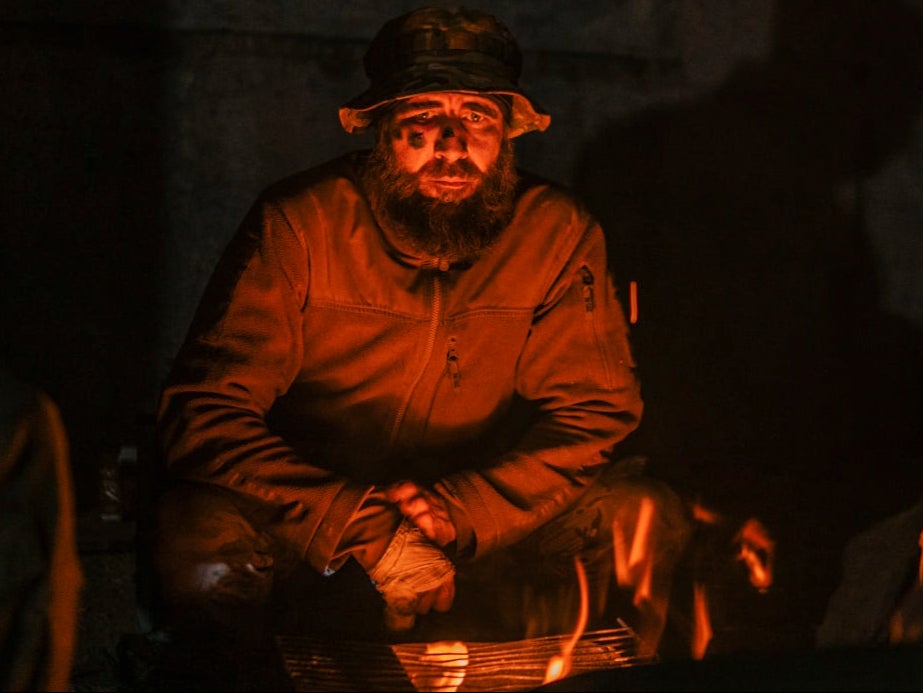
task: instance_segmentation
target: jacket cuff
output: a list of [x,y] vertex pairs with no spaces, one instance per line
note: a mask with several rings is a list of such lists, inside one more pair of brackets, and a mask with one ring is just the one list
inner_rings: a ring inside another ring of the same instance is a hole
[[322,574],[331,574],[341,566],[331,566],[331,560],[339,545],[347,525],[360,508],[373,487],[345,485],[331,503],[312,538],[305,549],[305,559],[315,570]]
[[488,508],[482,499],[475,485],[460,474],[444,480],[438,484],[440,492],[446,500],[450,517],[457,531],[455,559],[459,561],[468,561],[481,556],[500,545],[499,528]]

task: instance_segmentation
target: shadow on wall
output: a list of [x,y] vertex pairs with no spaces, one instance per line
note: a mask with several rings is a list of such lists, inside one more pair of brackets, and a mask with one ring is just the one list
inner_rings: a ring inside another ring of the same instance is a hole
[[[832,583],[842,540],[874,520],[912,504],[922,487],[919,460],[923,381],[920,329],[882,312],[874,264],[863,224],[862,182],[907,144],[919,114],[923,80],[923,18],[902,4],[877,0],[777,0],[773,52],[767,61],[741,68],[721,86],[705,96],[608,123],[586,147],[574,176],[575,188],[604,226],[620,291],[627,297],[630,280],[637,282],[640,311],[632,333],[646,400],[645,420],[627,445],[651,456],[651,469],[687,493],[742,516],[755,513],[767,519],[785,545],[799,544],[807,562],[817,565],[815,547],[833,559],[809,570],[826,589]],[[807,609],[823,609],[824,599],[805,593]]]

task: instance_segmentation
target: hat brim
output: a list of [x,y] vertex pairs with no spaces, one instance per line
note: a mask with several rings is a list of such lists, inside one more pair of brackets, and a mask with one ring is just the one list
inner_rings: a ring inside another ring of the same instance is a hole
[[347,133],[362,133],[373,123],[375,110],[389,103],[421,94],[439,92],[469,93],[483,95],[503,95],[511,98],[512,104],[507,136],[513,138],[531,131],[545,131],[550,124],[551,116],[531,98],[527,96],[517,84],[490,74],[472,70],[470,65],[464,69],[451,65],[429,63],[425,65],[415,65],[398,73],[386,82],[374,85],[339,109],[340,123]]

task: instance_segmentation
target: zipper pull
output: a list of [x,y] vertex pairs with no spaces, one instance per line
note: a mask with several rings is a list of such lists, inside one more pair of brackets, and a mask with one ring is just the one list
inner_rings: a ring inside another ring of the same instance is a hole
[[594,282],[594,278],[592,273],[586,265],[580,267],[580,272],[583,285],[582,291],[586,312],[592,312],[595,307],[595,302],[593,286]]
[[447,372],[452,381],[454,390],[460,387],[461,372],[460,374],[459,359],[455,349],[456,337],[450,338],[447,353]]

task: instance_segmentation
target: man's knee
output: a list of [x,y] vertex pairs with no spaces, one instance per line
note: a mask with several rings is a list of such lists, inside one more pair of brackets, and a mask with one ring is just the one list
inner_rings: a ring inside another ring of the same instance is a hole
[[611,495],[614,500],[612,526],[613,542],[622,544],[621,549],[629,562],[637,560],[638,552],[646,551],[652,553],[657,560],[673,565],[685,549],[692,534],[693,521],[686,503],[669,485],[660,480],[642,476],[617,480],[610,483]]
[[625,560],[638,560],[639,553],[653,554],[658,561],[671,566],[685,549],[691,535],[693,524],[687,505],[669,485],[660,480],[645,476],[641,473],[624,474],[617,471],[601,477],[571,509],[538,531],[536,538],[542,555],[558,555],[566,553],[583,553],[585,558],[614,550],[622,554]]
[[230,493],[202,485],[183,485],[167,491],[156,503],[154,524],[150,540],[151,563],[157,578],[160,599],[167,605],[184,608],[192,604],[206,602],[225,605],[261,604],[267,602],[272,586],[274,559],[272,544],[267,535],[252,525],[239,504]]

